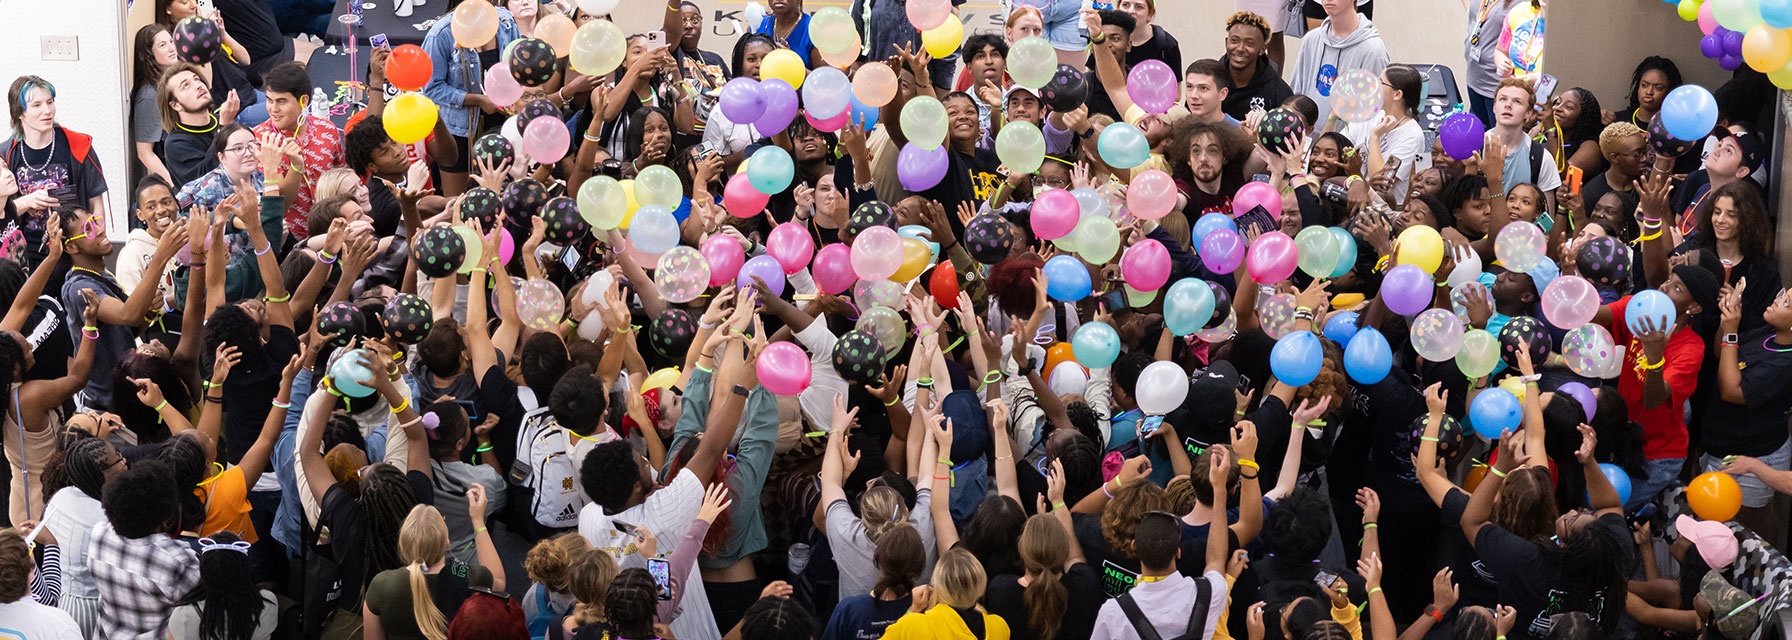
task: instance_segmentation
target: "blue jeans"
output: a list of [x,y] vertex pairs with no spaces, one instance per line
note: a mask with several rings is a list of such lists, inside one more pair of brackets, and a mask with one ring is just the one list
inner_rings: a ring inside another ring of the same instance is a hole
[[[1767,506],[1776,492],[1753,474],[1741,474],[1733,476],[1741,489],[1743,506],[1750,508],[1761,508]],[[1771,468],[1784,471],[1792,467],[1792,440],[1789,440],[1772,453],[1757,458]],[[1724,465],[1723,458],[1709,454],[1703,454],[1700,460],[1701,472],[1719,471]]]
[[1470,101],[1470,113],[1480,120],[1487,129],[1491,130],[1494,124],[1493,116],[1491,110],[1494,98],[1482,96],[1471,89],[1467,91]]
[[270,116],[267,111],[267,98],[265,92],[257,90],[258,99],[255,104],[244,108],[237,115],[235,122],[245,127],[252,128],[268,120]]
[[1627,513],[1643,504],[1652,500],[1662,491],[1678,482],[1679,473],[1684,463],[1684,457],[1678,458],[1654,459],[1645,461],[1645,477],[1640,479],[1633,478],[1631,496],[1624,506]]

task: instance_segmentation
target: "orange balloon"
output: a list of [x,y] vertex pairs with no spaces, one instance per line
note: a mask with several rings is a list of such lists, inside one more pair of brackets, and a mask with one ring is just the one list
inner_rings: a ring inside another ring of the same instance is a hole
[[898,79],[896,73],[886,64],[874,62],[860,66],[853,79],[853,91],[859,101],[870,107],[882,107],[893,99],[898,88]]
[[558,13],[549,12],[545,17],[541,18],[534,29],[533,36],[546,42],[553,48],[557,55],[564,57],[570,54],[572,40],[577,28],[570,18]]
[[931,250],[925,242],[911,238],[903,238],[901,242],[902,246],[902,256],[901,263],[895,274],[890,277],[891,282],[905,283],[918,277],[928,266],[932,256]]
[[837,52],[820,51],[820,55],[823,61],[829,65],[844,70],[858,60],[863,46],[861,37],[855,33],[853,46]]
[[480,48],[495,38],[499,26],[498,16],[494,7],[486,0],[467,0],[455,8],[451,20],[451,31],[458,46],[468,48]]
[[401,91],[420,91],[428,81],[433,72],[433,62],[427,53],[417,45],[405,44],[392,49],[386,68],[387,80]]
[[1048,378],[1057,365],[1066,362],[1075,362],[1072,345],[1064,342],[1057,342],[1046,349],[1045,367],[1039,372]]
[[1473,493],[1486,476],[1488,472],[1489,467],[1480,465],[1476,465],[1471,468],[1464,481],[1463,489],[1469,493]]
[[1724,522],[1734,518],[1741,508],[1741,490],[1736,480],[1727,474],[1713,471],[1704,473],[1698,476],[1687,486],[1686,495],[1690,506],[1700,519]]

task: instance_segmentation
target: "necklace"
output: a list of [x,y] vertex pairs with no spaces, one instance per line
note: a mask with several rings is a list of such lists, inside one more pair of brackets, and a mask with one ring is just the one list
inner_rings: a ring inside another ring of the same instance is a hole
[[21,152],[21,160],[25,168],[34,173],[42,171],[50,163],[54,156],[57,140],[53,132],[52,137],[51,144],[43,162],[37,166],[33,167],[25,157],[27,151],[31,150],[28,145],[24,145],[24,149]]
[[1775,336],[1773,335],[1769,335],[1763,340],[1762,345],[1763,349],[1770,352],[1779,353],[1785,353],[1792,352],[1792,347],[1780,348],[1774,348],[1771,344]]

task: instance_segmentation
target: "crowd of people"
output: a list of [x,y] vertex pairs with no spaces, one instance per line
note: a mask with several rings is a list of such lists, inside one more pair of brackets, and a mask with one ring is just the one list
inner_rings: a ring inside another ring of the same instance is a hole
[[[0,532],[0,635],[31,639],[1028,639],[1748,638],[1790,601],[1743,564],[1785,542],[1792,477],[1792,297],[1782,287],[1766,193],[1772,85],[1746,66],[1711,93],[1717,121],[1688,136],[1672,59],[1643,59],[1621,97],[1543,83],[1545,1],[1465,0],[1464,101],[1443,127],[1422,114],[1442,91],[1408,55],[1383,43],[1370,0],[1247,0],[1211,33],[1173,34],[1153,21],[1169,4],[1012,0],[999,32],[964,34],[953,0],[863,0],[807,13],[800,0],[755,5],[732,51],[705,51],[703,10],[672,0],[659,31],[625,36],[610,20],[617,1],[451,0],[415,45],[363,44],[367,80],[345,128],[318,105],[306,34],[324,35],[332,3],[158,0],[132,51],[130,193],[111,193],[81,107],[57,102],[56,78],[22,75],[6,91],[11,133],[0,166],[0,379],[8,528]],[[1179,36],[1224,44],[1185,65]]]

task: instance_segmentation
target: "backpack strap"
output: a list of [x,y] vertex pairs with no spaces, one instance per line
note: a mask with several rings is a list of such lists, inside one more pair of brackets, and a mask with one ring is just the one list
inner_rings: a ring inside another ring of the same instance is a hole
[[1530,171],[1529,178],[1526,182],[1534,183],[1539,182],[1541,178],[1540,174],[1542,166],[1544,155],[1546,151],[1543,145],[1526,138],[1529,143],[1529,163]]
[[1162,640],[1155,628],[1145,615],[1129,592],[1118,597],[1115,600],[1140,638],[1140,640]]
[[1203,640],[1212,593],[1212,583],[1204,574],[1195,578],[1197,590],[1196,599],[1191,608],[1186,629],[1183,634],[1176,640]]

